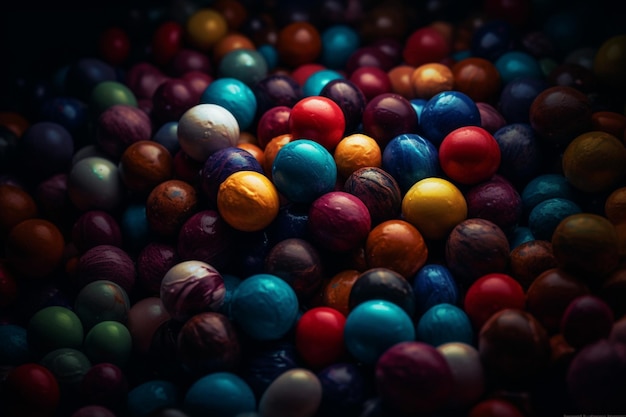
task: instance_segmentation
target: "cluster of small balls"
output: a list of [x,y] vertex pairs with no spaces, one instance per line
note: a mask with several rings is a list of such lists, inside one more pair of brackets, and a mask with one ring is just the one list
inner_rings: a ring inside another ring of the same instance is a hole
[[327,1],[309,2],[217,0],[206,3],[178,1],[131,13],[126,23],[111,23],[99,33],[92,49],[40,74],[27,68],[14,84],[14,105],[0,108],[0,256],[0,405],[3,416],[74,417],[367,417],[445,415],[508,417],[624,412],[626,405],[626,37],[621,18],[600,16],[598,5],[522,0],[488,0],[464,3]]

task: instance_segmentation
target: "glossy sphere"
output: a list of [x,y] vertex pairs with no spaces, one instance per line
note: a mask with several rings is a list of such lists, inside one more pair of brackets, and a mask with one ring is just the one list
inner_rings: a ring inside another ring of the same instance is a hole
[[573,348],[578,349],[602,339],[608,339],[614,322],[614,316],[613,312],[607,303],[597,296],[589,295],[585,295],[572,300],[564,312],[560,326],[561,333],[565,339]]
[[301,85],[296,82],[293,77],[285,74],[271,74],[259,81],[252,87],[257,100],[257,115],[262,115],[273,107],[284,106],[291,108],[297,102],[303,98],[302,95]]
[[531,232],[536,239],[550,241],[556,228],[562,220],[571,215],[577,214],[583,212],[579,205],[570,200],[561,198],[550,198],[539,203],[531,210],[528,216],[528,226]]
[[221,60],[217,71],[220,78],[234,78],[240,80],[251,88],[258,82],[266,77],[268,72],[268,66],[263,55],[255,49],[236,49],[227,53]]
[[213,62],[219,63],[224,56],[230,52],[237,49],[254,49],[255,45],[250,38],[240,33],[230,32],[220,39],[214,46],[212,52],[213,58]]
[[98,210],[89,210],[79,216],[72,226],[71,237],[72,242],[79,251],[83,252],[95,246],[106,244],[114,246],[122,247],[122,236],[120,227],[117,220],[110,214],[104,211]]
[[501,154],[498,144],[490,133],[481,127],[469,126],[456,129],[446,135],[439,146],[439,159],[442,170],[453,180],[462,184],[475,184],[489,179],[496,173],[500,165]]
[[260,147],[265,150],[269,144],[274,138],[285,135],[290,135],[289,120],[291,112],[291,108],[286,106],[276,106],[263,113],[257,124],[257,141]]
[[435,347],[446,343],[457,342],[465,343],[470,345],[474,343],[474,333],[471,322],[467,314],[460,307],[451,304],[443,303],[435,305],[424,312],[417,322],[416,331],[416,339]]
[[89,359],[79,350],[71,348],[60,348],[48,353],[41,359],[40,363],[50,370],[54,375],[58,382],[61,390],[64,394],[69,393],[75,393],[79,387],[81,381],[87,371],[91,366]]
[[277,276],[289,283],[300,300],[308,300],[318,289],[324,277],[320,254],[317,249],[311,243],[301,238],[294,237],[284,239],[275,244],[269,251],[266,256],[264,262],[264,271]]
[[123,288],[127,293],[131,292],[134,286],[136,277],[136,271],[134,262],[130,255],[124,250],[116,246],[108,245],[97,245],[81,254],[76,267],[75,273],[78,286],[81,288],[90,283],[99,280],[106,280],[114,282]]
[[122,180],[127,189],[140,193],[148,193],[157,185],[172,178],[173,172],[173,158],[169,151],[162,145],[148,139],[132,143],[121,155],[119,166],[119,172]]
[[605,201],[604,212],[605,216],[614,224],[618,224],[623,222],[626,218],[626,187],[620,187],[611,192]]
[[523,77],[541,78],[543,75],[541,68],[535,58],[523,51],[506,51],[495,60],[494,64],[500,75],[501,80],[505,84],[516,78]]
[[411,76],[411,82],[413,89],[415,98],[429,99],[438,93],[455,89],[455,85],[454,76],[450,67],[443,64],[433,62],[423,64],[415,68]]
[[414,98],[414,89],[411,81],[411,77],[415,69],[415,67],[408,65],[398,65],[389,70],[388,73],[389,79],[391,83],[391,92],[398,94],[409,100]]
[[489,179],[473,186],[464,193],[468,208],[468,217],[483,218],[491,221],[500,227],[505,233],[509,234],[519,223],[522,218],[523,210],[522,201],[521,197],[514,186],[508,180],[496,174]]
[[208,312],[201,312],[190,317],[182,326],[177,336],[176,343],[176,354],[183,367],[188,374],[196,377],[219,371],[232,371],[239,367],[241,356],[241,348],[237,331],[227,316],[217,312],[212,311]]
[[153,33],[151,40],[151,51],[153,59],[158,65],[163,66],[169,63],[182,47],[182,43],[184,30],[183,26],[179,23],[175,21],[166,21],[157,26]]
[[19,139],[18,146],[18,150],[21,156],[21,163],[25,165],[23,168],[26,174],[36,180],[44,179],[52,175],[67,171],[71,164],[72,158],[74,151],[74,139],[70,131],[60,124],[46,121],[47,122],[40,122],[30,125]]
[[253,392],[248,384],[239,376],[230,372],[216,372],[211,374],[203,376],[195,381],[187,390],[184,396],[183,403],[184,410],[192,415],[213,414],[228,417],[235,417],[235,416],[254,412],[256,409],[256,399]]
[[349,312],[349,297],[353,285],[360,275],[360,271],[353,269],[348,269],[337,273],[324,285],[322,296],[322,303],[323,305],[334,309],[340,312],[345,316],[347,316]]
[[501,159],[498,172],[510,181],[514,183],[527,183],[534,177],[538,170],[541,160],[541,152],[537,138],[534,131],[528,123],[510,123],[493,132],[493,136],[497,143],[500,149]]
[[317,28],[308,22],[293,22],[280,29],[276,42],[276,46],[279,56],[279,62],[289,67],[294,68],[301,65],[314,62],[322,52],[322,38]]
[[432,62],[439,62],[449,55],[450,50],[450,46],[443,34],[436,29],[432,27],[425,26],[414,31],[408,37],[403,48],[402,57],[407,64],[415,67]]
[[302,91],[303,97],[315,96],[319,96],[322,89],[331,81],[345,78],[342,73],[331,69],[322,69],[311,74],[306,80],[302,87]]
[[357,132],[360,125],[364,109],[366,104],[366,100],[364,95],[360,88],[348,79],[340,78],[329,81],[319,92],[320,96],[329,98],[337,104],[343,110],[345,121],[345,135]]
[[549,174],[542,174],[529,181],[522,191],[522,199],[525,211],[528,212],[539,203],[550,198],[563,198],[572,201],[576,201],[576,194],[574,188],[564,175],[560,174]]
[[[181,260],[198,260],[209,264],[220,270],[234,258],[232,253],[234,237],[233,231],[221,217],[216,210],[202,210],[193,215],[184,223],[179,231],[176,248],[176,253]],[[171,260],[171,256],[162,260],[166,261]],[[168,251],[163,254],[169,254]]]
[[399,306],[389,301],[373,299],[362,303],[355,307],[347,316],[344,333],[344,338],[348,351],[358,360],[366,364],[374,365],[385,351],[397,343],[415,340],[415,330],[411,317]]
[[386,220],[390,220],[397,217],[400,212],[401,206],[402,196],[400,188],[392,175],[380,168],[374,166],[372,167],[363,167],[356,170],[351,173],[344,182],[343,191],[356,196],[365,204],[369,211],[372,225],[373,227]]
[[451,182],[442,178],[430,177],[416,182],[405,194],[402,201],[402,214],[407,221],[417,228],[426,239],[445,239],[453,228],[467,218],[467,203],[461,191]]
[[149,296],[134,303],[131,307],[128,313],[128,317],[127,326],[131,334],[132,342],[134,351],[143,354],[147,353],[151,343],[154,333],[159,326],[168,321],[170,317],[160,298],[156,296]]
[[130,306],[130,301],[127,293],[122,287],[112,281],[106,280],[98,280],[85,285],[78,293],[74,302],[74,311],[81,321],[85,329],[89,329],[99,322],[107,320],[114,320],[122,323],[126,323]]
[[327,28],[321,33],[322,49],[320,60],[322,64],[331,69],[340,69],[344,68],[347,61],[354,51],[359,47],[360,41],[358,34],[352,27],[344,24],[337,24]]
[[185,30],[189,42],[201,51],[207,51],[217,43],[222,37],[226,36],[228,29],[228,24],[223,15],[212,8],[200,8],[193,13],[188,19],[186,23]]
[[418,316],[421,315],[432,307],[439,304],[445,303],[453,305],[457,305],[460,299],[460,292],[457,284],[451,272],[446,266],[438,264],[427,264],[419,270],[412,280],[416,302],[416,312]]
[[126,105],[132,107],[137,108],[138,102],[133,92],[123,83],[116,81],[104,81],[99,83],[93,88],[90,99],[88,101],[90,109],[95,114],[100,114],[112,106],[121,105]]
[[124,151],[132,144],[141,141],[148,141],[152,135],[152,128],[150,120],[148,116],[144,111],[132,106],[123,104],[117,104],[108,108],[101,113],[97,119],[95,126],[96,142],[106,154],[116,161],[120,158]]
[[417,182],[425,178],[438,176],[440,169],[438,151],[432,143],[418,134],[414,133],[407,133],[396,136],[385,146],[382,157],[382,167],[394,177],[400,186],[402,191],[406,192]]
[[[166,69],[174,78],[176,82],[170,85],[173,86],[183,86],[184,77],[186,73],[197,71],[206,74],[213,74],[213,68],[209,55],[193,48],[182,48],[175,54]],[[179,98],[183,98],[186,94],[182,91],[179,91]],[[181,101],[177,103],[171,103],[174,107],[178,107],[183,102]],[[190,97],[194,97],[194,101],[197,97],[193,92]],[[164,101],[159,104],[167,105],[165,101]],[[174,93],[172,90],[169,94]],[[187,83],[188,89],[190,87]]]
[[469,57],[456,62],[451,69],[454,82],[454,89],[465,94],[476,102],[485,102],[490,103],[497,99],[502,87],[502,81],[499,72],[493,63],[485,58],[477,57]]
[[407,341],[396,345],[387,350],[380,358],[375,367],[375,377],[376,391],[383,401],[392,409],[402,413],[431,413],[443,408],[450,394],[453,380],[451,371],[445,358],[437,349],[423,342]]
[[109,211],[118,207],[122,200],[123,184],[119,176],[119,170],[117,166],[109,160],[102,157],[94,156],[81,159],[75,163],[68,174],[67,183],[67,192],[71,201],[76,208],[82,211],[94,209]]
[[471,321],[475,329],[479,330],[484,324],[494,313],[507,308],[522,310],[525,308],[526,299],[524,290],[519,282],[509,275],[502,273],[491,273],[477,279],[467,290],[464,300],[463,307]]
[[302,368],[295,368],[281,373],[267,388],[260,398],[258,409],[262,415],[278,415],[282,414],[305,417],[313,417],[318,409],[322,398],[322,387],[320,382],[316,375],[308,369]]
[[231,303],[231,312],[233,319],[247,335],[257,340],[277,340],[286,334],[296,322],[298,311],[298,302],[297,295],[287,282],[275,275],[269,274],[255,274],[242,281],[235,291]]
[[425,264],[428,256],[428,250],[424,238],[417,228],[407,221],[399,219],[391,219],[380,223],[370,230],[365,243],[365,261],[369,268],[387,268],[399,274],[408,280]]
[[445,245],[445,256],[447,265],[455,277],[465,284],[470,284],[480,277],[488,273],[499,272],[504,272],[509,262],[510,247],[506,235],[496,224],[487,220],[474,218],[465,220],[456,225],[448,236]]
[[412,286],[406,278],[393,270],[386,268],[371,268],[360,274],[352,286],[349,298],[349,309],[352,310],[361,303],[371,300],[379,299],[389,301],[399,306],[412,318],[415,313],[415,299]]
[[68,308],[60,306],[51,306],[43,308],[35,313],[31,318],[27,327],[27,337],[29,346],[38,354],[42,356],[54,350],[61,348],[66,348],[81,349],[83,342],[83,326],[78,316],[73,311]]
[[172,179],[161,183],[152,189],[146,200],[146,215],[150,229],[160,235],[168,236],[172,236],[177,233],[182,224],[194,213],[197,205],[197,193],[191,185],[183,181]]
[[477,108],[478,107],[481,118],[481,126],[490,133],[493,134],[499,129],[506,125],[506,121],[504,118],[494,106],[488,103],[480,102],[476,103]]
[[493,398],[495,399],[486,399],[479,402],[472,407],[469,411],[468,417],[494,417],[498,416],[507,417],[523,417],[524,415],[520,408],[509,401],[504,399]]
[[325,415],[338,417],[342,415],[346,415],[359,409],[367,396],[365,374],[359,366],[348,362],[338,362],[327,367],[317,372],[317,376],[322,385],[323,394],[322,401],[319,412]]
[[278,214],[280,203],[278,191],[272,182],[264,175],[255,171],[238,171],[229,176],[220,184],[217,196],[217,207],[221,216],[229,225],[238,230],[245,231],[258,231],[266,227],[275,219]]
[[480,126],[481,122],[479,109],[476,105],[468,96],[461,92],[457,91],[444,91],[432,97],[425,103],[419,119],[419,126],[425,138],[432,142],[437,148],[446,136],[451,132],[459,128],[467,128]]
[[617,233],[615,227],[609,220],[602,216],[589,213],[579,213],[567,217],[559,223],[552,236],[553,251],[559,267],[572,273],[585,278],[592,282],[596,280],[591,277],[602,277],[617,268],[619,261],[619,245]]
[[338,143],[333,153],[334,158],[337,166],[338,172],[342,178],[347,178],[355,171],[361,168],[370,167],[380,167],[382,160],[382,153],[380,148],[375,140],[367,135],[356,133],[345,137]]
[[139,62],[130,66],[126,75],[126,84],[130,89],[139,101],[145,99],[151,101],[156,89],[166,80],[170,78],[164,74],[163,71],[154,65],[148,62]]
[[592,111],[590,100],[585,94],[571,87],[565,86],[554,86],[546,89],[536,96],[529,109],[530,123],[541,139],[551,144],[562,145],[567,145],[578,136],[590,130]]
[[313,240],[326,249],[337,252],[345,252],[359,247],[365,240],[370,230],[371,220],[369,212],[366,206],[357,196],[341,191],[332,191],[322,195],[311,203],[309,211],[309,232]]
[[122,369],[126,366],[131,356],[132,348],[132,339],[129,331],[125,325],[116,321],[101,321],[92,327],[85,336],[83,351],[92,363],[108,362],[116,365]]
[[416,132],[418,125],[417,115],[410,102],[400,95],[392,93],[384,93],[375,97],[368,101],[364,110],[362,119],[363,129],[363,133],[375,139],[382,149],[395,137],[401,134]]
[[460,342],[450,342],[437,346],[436,349],[444,356],[452,375],[452,384],[451,391],[446,408],[453,410],[465,409],[478,401],[484,393],[485,387],[484,374],[478,351],[474,346]]
[[64,253],[64,238],[58,227],[53,223],[47,220],[35,218],[22,221],[13,227],[6,238],[5,247],[5,254],[8,267],[17,274],[26,278],[32,278],[39,279],[48,277],[60,264]]
[[221,78],[215,80],[205,89],[200,98],[200,104],[213,104],[221,106],[232,113],[238,123],[240,131],[248,129],[251,125],[254,119],[257,108],[257,101],[253,90],[241,81],[234,78]]
[[218,150],[231,146],[235,146],[239,137],[240,131],[239,125],[234,115],[228,109],[216,104],[198,104],[189,109],[180,117],[178,125],[178,137],[182,150],[192,158],[200,163],[204,163],[208,157]]
[[129,391],[127,398],[126,405],[128,411],[131,416],[147,416],[151,413],[161,409],[165,409],[178,406],[179,402],[179,391],[176,385],[170,381],[162,379],[150,379],[137,385]]
[[105,362],[92,365],[84,374],[77,390],[87,404],[97,404],[114,409],[122,404],[126,397],[128,389],[128,382],[121,368],[114,364]]
[[343,137],[345,128],[345,118],[342,110],[337,103],[328,98],[320,96],[304,97],[294,105],[291,111],[289,119],[289,133],[296,139],[305,139],[317,142],[323,146],[331,153]]
[[573,139],[567,146],[563,154],[562,165],[564,175],[575,188],[589,193],[597,193],[611,191],[626,177],[626,149],[622,141],[609,133],[598,131],[590,131],[582,134]]
[[549,269],[555,268],[557,265],[553,252],[551,242],[542,240],[534,240],[534,239],[518,245],[511,250],[509,271],[510,275],[520,283],[526,291],[530,285],[540,274]]
[[9,416],[35,415],[42,416],[53,416],[55,413],[60,402],[60,387],[53,373],[42,365],[35,363],[25,363],[9,370],[3,384],[4,398],[6,398],[6,403],[2,406],[7,412]]
[[626,140],[626,116],[617,112],[611,111],[595,111],[592,115],[593,130],[599,130],[614,135],[617,139]]
[[191,260],[181,262],[169,269],[162,279],[160,291],[160,297],[165,308],[173,319],[183,322],[195,314],[207,311],[217,311],[222,305],[225,294],[224,282],[220,273],[212,266],[202,261]]
[[530,118],[529,111],[536,97],[551,85],[546,80],[529,77],[521,77],[513,80],[504,85],[500,93],[498,104],[498,109],[508,123],[530,123]]
[[272,179],[278,191],[286,197],[289,201],[297,203],[309,203],[324,194],[333,190],[335,186],[337,175],[337,168],[331,153],[323,146],[317,142],[306,139],[297,139],[285,144],[277,153],[272,166]]
[[626,67],[626,36],[622,35],[616,35],[605,40],[598,49],[593,59],[593,71],[597,78],[605,84],[619,89],[623,91],[626,85],[621,75]]
[[392,88],[390,79],[386,71],[380,68],[376,67],[363,66],[356,69],[352,72],[349,78],[351,82],[355,84],[363,93],[367,101],[368,101],[380,94],[391,93]]
[[295,329],[295,345],[299,354],[307,365],[315,369],[320,369],[337,362],[345,352],[344,337],[344,329],[346,318],[341,312],[329,307],[315,307],[302,314],[297,323]]

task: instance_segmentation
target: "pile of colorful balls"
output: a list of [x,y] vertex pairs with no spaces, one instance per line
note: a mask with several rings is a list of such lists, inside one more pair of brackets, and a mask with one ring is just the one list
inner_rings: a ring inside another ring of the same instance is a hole
[[180,0],[128,9],[100,27],[85,50],[38,68],[22,68],[3,84],[0,127],[0,416],[13,417],[408,417],[419,416],[521,417],[626,413],[626,29],[623,15],[607,2],[519,0],[486,0],[473,2],[320,0],[314,1]]

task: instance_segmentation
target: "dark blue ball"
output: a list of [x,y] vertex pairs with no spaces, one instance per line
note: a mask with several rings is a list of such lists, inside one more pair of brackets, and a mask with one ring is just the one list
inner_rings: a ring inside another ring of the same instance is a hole
[[244,379],[249,385],[255,394],[259,398],[267,388],[278,376],[287,371],[295,368],[301,366],[297,360],[297,352],[293,343],[282,340],[281,341],[259,344],[255,344],[249,352],[245,355],[242,373]]
[[470,97],[463,93],[456,91],[444,91],[437,94],[431,98],[425,103],[419,119],[419,126],[424,137],[430,141],[437,147],[439,146],[447,134],[458,128],[468,126],[481,126],[481,119],[480,112],[474,101]]
[[390,141],[384,149],[382,157],[382,168],[387,172],[392,175],[397,182],[401,189],[402,193],[406,193],[410,187],[419,181],[425,178],[439,176],[441,172],[437,149],[430,141],[419,135],[414,133],[410,133],[397,136]]
[[81,58],[70,65],[66,73],[65,84],[66,93],[86,102],[90,102],[92,89],[100,83],[104,81],[118,81],[118,74],[112,66],[100,59],[94,58]]
[[18,142],[18,148],[20,155],[21,169],[25,169],[28,176],[36,180],[42,180],[56,174],[69,172],[71,165],[75,147],[73,138],[70,132],[60,124],[53,122],[38,122],[27,128]]
[[165,123],[159,127],[157,131],[153,134],[152,140],[160,144],[166,148],[170,153],[173,157],[177,154],[180,149],[180,145],[177,134],[178,122],[176,121],[171,121]]
[[496,19],[485,23],[475,30],[471,38],[470,47],[471,53],[475,56],[494,61],[506,52],[512,49],[516,38],[513,28],[510,23],[500,19]]
[[278,215],[269,227],[268,232],[270,238],[272,242],[276,243],[289,238],[298,238],[307,240],[309,237],[308,225],[309,209],[308,205],[304,205],[289,203],[280,207]]
[[416,300],[416,310],[418,314],[422,314],[432,307],[438,304],[445,303],[456,305],[460,302],[460,292],[457,284],[451,272],[446,266],[438,264],[427,264],[418,271],[413,281],[413,287]]
[[54,97],[45,101],[41,110],[42,119],[48,121],[57,123],[61,125],[74,135],[78,133],[87,133],[86,130],[89,119],[88,107],[86,103],[74,97]]
[[504,126],[496,131],[493,136],[500,148],[501,156],[501,161],[498,172],[514,184],[525,183],[535,176],[539,168],[541,160],[541,151],[537,139],[536,133],[528,123],[513,123]]
[[322,386],[322,399],[319,410],[322,415],[330,417],[341,417],[354,415],[358,411],[367,397],[368,389],[368,382],[365,377],[365,372],[358,365],[351,363],[335,363],[323,369],[316,374]]
[[521,77],[504,84],[500,94],[498,108],[501,114],[509,124],[516,123],[529,123],[529,112],[532,103],[539,94],[549,86],[546,80],[533,77]]

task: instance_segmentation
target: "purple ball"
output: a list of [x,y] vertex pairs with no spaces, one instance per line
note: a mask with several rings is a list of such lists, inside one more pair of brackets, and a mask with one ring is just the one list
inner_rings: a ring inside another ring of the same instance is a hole
[[465,197],[467,204],[469,218],[479,218],[488,220],[494,223],[498,226],[507,234],[511,232],[519,223],[522,217],[523,209],[521,196],[513,185],[503,177],[495,174],[491,179],[473,186],[465,192]]
[[514,123],[529,123],[530,119],[529,115],[531,105],[535,98],[544,90],[550,86],[546,80],[533,77],[520,77],[510,81],[502,88],[498,103],[498,109],[509,124]]
[[407,99],[398,94],[392,93],[383,93],[373,98],[367,103],[362,116],[363,133],[375,139],[382,149],[395,137],[401,134],[408,133],[413,133],[417,131],[419,127],[417,114],[412,105]]
[[536,133],[528,123],[514,123],[503,126],[492,135],[498,144],[501,152],[501,161],[498,172],[514,183],[520,183],[524,184],[536,176],[541,162],[541,150],[538,144]]
[[105,153],[116,160],[118,160],[126,149],[132,144],[139,141],[150,140],[152,135],[152,126],[149,116],[142,110],[134,106],[123,104],[117,104],[109,107],[100,114],[96,122],[95,127],[96,142]]
[[481,127],[488,131],[489,133],[493,134],[499,129],[506,125],[506,121],[496,108],[490,104],[482,102],[477,102],[476,105],[479,111],[481,120]]
[[158,296],[160,292],[161,282],[167,271],[179,262],[179,257],[175,246],[169,243],[153,241],[147,244],[139,253],[137,257],[137,278],[138,284],[147,295]]
[[116,417],[116,414],[108,408],[98,405],[88,405],[80,408],[74,411],[71,417]]
[[335,79],[328,82],[320,91],[319,95],[330,99],[338,105],[342,109],[345,119],[345,129],[344,134],[347,135],[357,132],[362,119],[366,104],[366,99],[364,94],[360,88],[355,84],[347,79]]
[[569,345],[577,349],[581,348],[596,341],[609,338],[613,327],[614,320],[614,316],[613,312],[607,303],[602,299],[593,295],[583,295],[572,300],[567,307],[562,316],[560,327],[562,335]]
[[185,74],[192,71],[199,71],[208,74],[212,74],[212,65],[208,55],[196,50],[188,48],[182,48],[173,57],[168,66],[168,72],[172,74],[175,77],[181,77]]
[[116,219],[107,212],[99,210],[91,210],[85,212],[77,219],[72,228],[72,241],[79,251],[83,252],[95,246],[102,245],[108,245],[122,247],[122,235],[120,227]]
[[136,278],[136,270],[134,262],[130,255],[122,249],[116,246],[110,245],[98,245],[89,249],[80,256],[76,269],[77,280],[80,288],[92,282],[99,280],[108,280],[117,284],[125,290],[127,294],[131,294],[135,284]]
[[222,275],[212,266],[204,262],[195,260],[190,260],[178,263],[168,270],[161,282],[160,297],[164,307],[173,319],[182,322],[197,314],[204,312],[216,311],[220,308],[224,301],[226,290]]
[[203,210],[193,215],[182,225],[178,235],[177,246],[177,253],[182,261],[193,260],[201,261],[209,264],[219,269],[227,265],[233,257],[234,242],[235,242],[234,230],[224,221],[217,210]]
[[384,221],[397,218],[401,212],[402,194],[399,185],[392,175],[380,168],[376,167],[364,167],[356,170],[345,181],[342,190],[357,197],[365,204],[369,211],[371,219],[372,227],[381,223]]
[[364,243],[371,228],[371,219],[369,211],[365,204],[357,196],[341,191],[331,191],[317,198],[310,205],[308,222],[309,232],[313,240],[322,247],[334,252],[345,252],[355,249]]
[[138,100],[151,100],[154,93],[160,84],[169,78],[158,68],[152,64],[147,62],[138,62],[130,67],[126,73],[125,81],[127,86],[133,93]]
[[291,108],[303,97],[301,88],[293,78],[284,74],[274,74],[266,77],[261,80],[252,87],[257,101],[257,117],[263,114],[268,110],[274,107],[281,106],[285,106]]
[[164,124],[168,122],[178,122],[183,114],[192,107],[198,104],[196,96],[186,81],[182,79],[174,78],[163,81],[157,88],[152,97],[152,105],[151,116],[156,128],[160,128]]
[[375,378],[377,391],[383,402],[393,409],[407,414],[420,413],[431,413],[441,409],[446,405],[453,383],[452,373],[444,356],[434,347],[426,343],[414,341],[408,341],[399,343],[389,348],[377,361],[375,371]]
[[61,173],[66,173],[70,169],[74,150],[74,140],[70,132],[62,124],[47,122],[38,122],[31,125],[24,131],[18,142],[18,150],[20,157],[20,165],[18,169],[24,170],[25,174],[37,181]]

